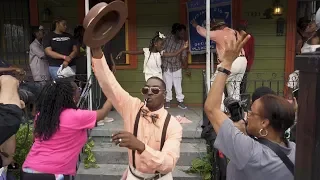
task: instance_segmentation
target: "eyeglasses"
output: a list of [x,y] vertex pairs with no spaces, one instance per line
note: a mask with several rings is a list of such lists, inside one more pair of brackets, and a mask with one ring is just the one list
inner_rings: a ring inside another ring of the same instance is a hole
[[148,86],[144,87],[141,89],[141,93],[144,95],[148,94],[148,93],[150,89],[152,93],[155,94],[159,94],[161,90],[162,91],[166,91],[163,89],[158,88],[160,87],[146,87]]
[[261,118],[261,115],[257,113],[250,111],[248,111],[248,116],[260,116]]

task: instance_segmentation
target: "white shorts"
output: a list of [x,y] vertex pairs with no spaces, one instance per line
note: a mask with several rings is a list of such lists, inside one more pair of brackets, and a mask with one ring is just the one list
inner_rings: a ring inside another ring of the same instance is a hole
[[161,79],[163,79],[162,73],[145,73],[145,80],[146,82],[149,78],[153,77],[157,77]]

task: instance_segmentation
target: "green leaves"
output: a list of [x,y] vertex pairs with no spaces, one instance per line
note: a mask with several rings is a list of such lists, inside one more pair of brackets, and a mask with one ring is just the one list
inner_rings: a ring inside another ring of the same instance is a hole
[[93,153],[92,154],[92,149],[94,146],[94,142],[90,137],[89,139],[85,146],[84,151],[85,156],[86,156],[84,160],[84,165],[85,169],[93,168],[97,168],[99,167],[96,163],[96,159]]
[[[21,125],[16,135],[16,152],[14,158],[15,162],[19,164],[20,168],[22,166],[24,161],[32,146],[33,142],[33,127],[31,124],[30,126],[26,125]],[[20,176],[20,171],[15,171],[14,174],[15,175],[18,180]]]
[[204,180],[211,180],[212,175],[211,174],[212,167],[211,163],[212,161],[212,157],[213,156],[209,155],[213,153],[210,153],[205,156],[206,157],[198,158],[194,159],[191,164],[191,167],[186,171],[185,171],[186,173],[199,174],[203,179]]

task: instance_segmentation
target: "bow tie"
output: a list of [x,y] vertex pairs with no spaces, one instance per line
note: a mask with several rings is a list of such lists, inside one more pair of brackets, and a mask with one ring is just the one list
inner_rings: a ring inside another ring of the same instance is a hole
[[141,116],[145,118],[148,117],[150,117],[152,121],[152,122],[154,125],[159,118],[159,115],[157,114],[152,114],[148,109],[142,108],[141,111]]

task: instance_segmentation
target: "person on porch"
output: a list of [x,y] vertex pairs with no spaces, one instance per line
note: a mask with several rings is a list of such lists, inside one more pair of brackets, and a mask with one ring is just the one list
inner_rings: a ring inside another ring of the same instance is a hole
[[49,65],[49,72],[53,80],[58,79],[59,70],[63,69],[67,69],[68,73],[68,78],[69,77],[76,74],[76,62],[74,61],[77,56],[78,52],[77,42],[72,38],[74,37],[67,32],[67,21],[63,18],[58,18],[52,22],[52,27],[51,31],[43,39],[43,46],[48,59]]
[[42,41],[44,34],[42,25],[38,27],[34,27],[33,30],[33,34],[32,34],[34,38],[33,42],[30,44],[29,59],[29,63],[34,82],[35,82],[36,86],[40,88],[44,86],[47,81],[50,80],[49,67],[48,61],[47,61],[42,44]]
[[[233,97],[235,99],[240,100],[240,85],[242,81],[247,65],[247,58],[246,60],[244,49],[241,49],[239,55],[232,65],[230,77],[229,75],[226,85],[226,93],[228,94],[223,94],[223,100],[225,96]],[[218,69],[221,65],[221,54],[225,48],[225,39],[229,40],[233,40],[237,41],[240,36],[239,32],[228,27],[224,20],[220,19],[214,19],[211,23],[210,39],[216,42],[216,47],[219,65],[217,67]],[[198,25],[198,24],[194,19],[191,23],[192,25],[197,31],[201,36],[206,37],[206,29]],[[212,77],[210,82],[213,82],[218,72],[217,70]],[[224,105],[222,101],[221,106],[221,111],[225,111]]]
[[305,42],[309,40],[309,38],[313,36],[317,29],[316,22],[314,21],[308,20],[308,18],[306,17],[301,17],[298,22],[297,25],[296,42],[296,54],[301,54],[301,49],[305,43]]
[[[170,108],[170,102],[172,99],[172,85],[175,88],[176,98],[178,102],[178,107],[182,109],[188,109],[184,103],[184,96],[182,92],[182,68],[187,66],[187,50],[184,50],[179,56],[171,57],[162,57],[162,63],[163,79],[166,84],[166,92],[167,90],[165,107],[166,109]],[[175,23],[172,27],[171,34],[167,35],[164,46],[164,51],[168,53],[173,53],[184,47],[185,43],[185,39],[186,27],[185,25],[179,23]],[[191,72],[187,71],[188,75]]]
[[149,47],[136,51],[123,51],[118,54],[117,59],[121,59],[120,58],[123,54],[136,55],[140,55],[144,54],[144,61],[143,72],[145,76],[145,81],[146,81],[151,77],[155,76],[161,79],[163,79],[162,68],[161,70],[162,62],[162,58],[179,56],[179,54],[186,50],[188,47],[188,43],[186,42],[183,47],[182,47],[177,51],[169,53],[165,52],[164,49],[164,43],[166,38],[165,35],[158,31],[157,31],[154,36],[150,41]]
[[112,141],[119,146],[128,148],[129,164],[127,169],[123,175],[122,180],[155,179],[168,180],[172,180],[173,178],[171,173],[176,165],[180,155],[180,146],[182,138],[182,127],[175,117],[171,116],[164,108],[166,93],[166,85],[163,80],[157,77],[150,77],[141,91],[144,96],[145,101],[143,103],[139,98],[133,97],[120,86],[111,70],[109,69],[101,48],[92,48],[92,68],[100,86],[106,96],[111,102],[117,111],[122,117],[124,121],[124,130],[116,133],[112,135]]
[[[252,34],[250,34],[250,38],[246,44],[245,44],[243,48],[245,53],[245,56],[247,60],[247,65],[246,70],[241,83],[240,88],[240,93],[242,94],[246,92],[247,85],[247,81],[248,75],[251,70],[251,68],[253,64],[254,60],[255,52],[254,38]],[[239,26],[235,29],[239,32],[242,30],[247,32],[248,23],[249,22],[245,20],[241,20],[239,23]]]

